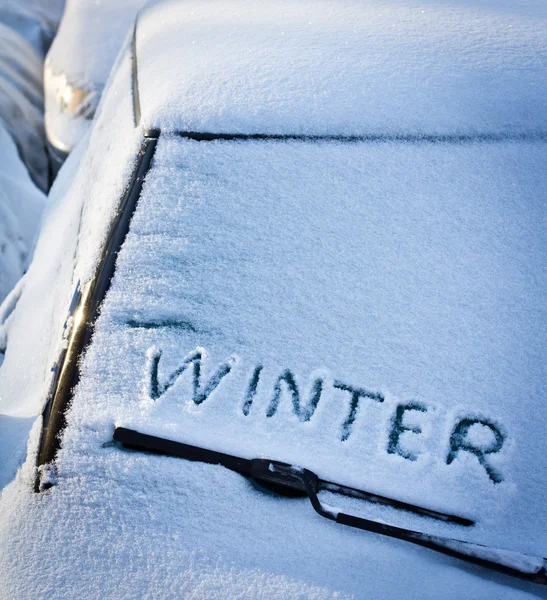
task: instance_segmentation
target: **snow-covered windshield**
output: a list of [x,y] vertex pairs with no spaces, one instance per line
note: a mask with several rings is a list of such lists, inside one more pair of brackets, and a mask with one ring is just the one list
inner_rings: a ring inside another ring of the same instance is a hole
[[546,261],[544,196],[547,188],[541,170],[547,155],[545,143],[519,140],[500,143],[362,143],[278,141],[200,142],[162,135],[100,316],[69,417],[65,445],[58,462],[62,470],[63,455],[95,452],[84,440],[97,434],[108,441],[114,424],[248,458],[263,456],[307,467],[326,479],[473,518],[477,523],[470,540],[540,554],[543,535],[536,526],[543,510],[542,489],[546,450],[543,433],[547,310],[544,301]]

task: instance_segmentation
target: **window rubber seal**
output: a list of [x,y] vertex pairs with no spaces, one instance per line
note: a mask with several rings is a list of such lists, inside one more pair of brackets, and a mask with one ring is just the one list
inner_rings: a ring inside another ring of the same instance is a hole
[[34,488],[35,492],[43,491],[52,485],[50,481],[44,480],[42,476],[44,466],[54,462],[60,446],[60,438],[66,426],[66,419],[65,415],[73,396],[73,391],[79,380],[80,374],[80,360],[91,340],[94,326],[103,300],[109,288],[115,271],[117,255],[125,240],[140,195],[145,178],[150,168],[159,137],[144,136],[135,163],[129,183],[122,196],[115,216],[110,225],[93,278],[81,290],[77,307],[73,312],[71,327],[67,343],[53,369],[54,376],[42,414],[42,428],[37,455],[37,469]]

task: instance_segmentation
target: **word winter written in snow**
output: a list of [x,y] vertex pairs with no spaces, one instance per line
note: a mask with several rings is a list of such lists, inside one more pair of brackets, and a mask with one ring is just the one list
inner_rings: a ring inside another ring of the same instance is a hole
[[[327,385],[345,394],[350,404],[341,426],[340,441],[345,442],[351,435],[360,405],[364,402],[384,402],[384,395],[380,392],[375,392],[337,380],[328,383],[321,377],[316,378],[309,390],[307,400],[303,403],[303,395],[300,390],[293,371],[285,369],[278,376],[273,387],[265,417],[270,418],[275,416],[284,393],[290,397],[294,413],[301,422],[309,421],[315,412]],[[504,480],[502,474],[488,461],[488,455],[499,453],[506,439],[501,428],[489,419],[470,415],[458,419],[452,428],[445,457],[446,464],[450,465],[461,452],[468,452],[476,457],[492,482],[499,483]],[[202,404],[231,372],[238,361],[238,357],[232,357],[219,364],[207,381],[202,381],[202,363],[207,352],[202,348],[197,348],[184,357],[180,364],[167,378],[164,382],[160,382],[159,369],[162,351],[152,347],[148,353],[147,374],[148,392],[151,400],[157,400],[170,389],[184,372],[191,368],[193,384],[193,402],[197,405]],[[411,401],[397,405],[390,421],[387,449],[388,454],[396,454],[410,461],[416,461],[419,454],[406,450],[400,443],[402,435],[407,433],[422,434],[420,425],[407,423],[407,414],[413,412],[428,413],[428,407],[420,401]],[[260,385],[263,364],[255,366],[242,392],[242,414],[248,416]],[[469,433],[474,426],[480,426],[490,431],[490,442],[478,444]]]

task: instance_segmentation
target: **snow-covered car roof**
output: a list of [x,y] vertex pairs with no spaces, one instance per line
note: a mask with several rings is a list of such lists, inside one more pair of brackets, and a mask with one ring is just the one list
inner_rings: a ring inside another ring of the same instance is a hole
[[[41,418],[36,421],[29,439],[28,459],[0,499],[0,589],[17,598],[276,597],[346,598],[521,598],[545,594],[542,587],[424,549],[321,519],[306,498],[283,498],[220,466],[124,449],[112,439],[117,426],[247,459],[266,458],[313,470],[322,479],[473,520],[474,526],[448,523],[325,491],[321,495],[332,514],[342,511],[422,532],[540,557],[538,564],[522,559],[522,569],[540,568],[547,549],[542,519],[547,465],[543,431],[547,316],[543,300],[547,267],[543,175],[547,146],[541,127],[477,127],[473,136],[452,124],[446,131],[405,128],[401,114],[401,136],[387,124],[372,135],[352,115],[342,128],[343,115],[294,103],[283,113],[278,87],[270,91],[282,116],[269,130],[250,108],[245,127],[234,120],[235,104],[226,103],[224,115],[211,95],[210,119],[185,117],[192,96],[166,98],[159,88],[163,76],[181,91],[192,73],[171,76],[184,62],[173,61],[162,71],[146,71],[146,57],[155,47],[166,66],[172,49],[167,33],[176,19],[190,18],[198,5],[168,2],[143,13],[116,66],[89,137],[59,174],[34,263],[23,281],[16,309],[7,317],[7,350],[0,371],[0,407],[23,431],[46,404],[45,423],[55,421],[55,401],[63,396],[70,406],[58,441],[53,434],[54,464],[41,465],[41,493],[34,493],[37,460],[44,456]],[[368,8],[314,4],[286,5],[325,22],[352,18],[352,28],[369,19]],[[235,31],[253,21],[243,1],[225,22]],[[507,78],[521,75],[523,108],[531,96],[526,71],[507,68]],[[454,30],[463,29],[470,8],[451,9]],[[362,88],[347,85],[347,107],[360,102]],[[515,28],[527,26],[528,16],[521,14],[510,19]],[[156,117],[152,118],[151,84],[157,85]],[[338,53],[337,40],[322,46],[325,55]],[[159,45],[159,15],[163,15],[165,47]],[[483,6],[483,24],[500,24]],[[374,31],[379,43],[391,32],[377,25]],[[303,36],[300,57],[316,42]],[[21,457],[23,446],[12,443],[11,456]],[[304,128],[291,131],[299,111]],[[283,49],[271,45],[272,64]],[[205,77],[203,95],[215,90]],[[155,36],[141,31],[155,23]],[[219,31],[210,26],[211,45]]]
[[510,0],[498,2],[426,2],[419,5],[407,1],[337,2],[322,0],[255,2],[251,0],[190,0],[184,4],[154,1],[142,10],[138,20],[136,46],[143,126],[182,131],[244,133],[369,135],[444,134],[512,135],[536,133],[547,120],[546,104],[540,101],[547,84],[545,32],[547,15],[542,0],[516,4]]

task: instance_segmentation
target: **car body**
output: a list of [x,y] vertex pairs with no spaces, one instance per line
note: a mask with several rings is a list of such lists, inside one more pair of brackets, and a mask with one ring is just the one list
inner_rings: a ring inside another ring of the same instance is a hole
[[[143,10],[115,66],[90,133],[60,171],[38,249],[6,328],[7,346],[0,377],[3,414],[30,431],[27,458],[0,500],[1,589],[18,598],[277,597],[344,598],[524,598],[545,593],[544,587],[409,544],[321,519],[306,499],[279,496],[222,466],[123,449],[112,435],[123,428],[244,459],[263,458],[311,470],[322,479],[474,521],[472,528],[326,492],[331,516],[343,511],[436,536],[518,552],[524,570],[533,568],[524,556],[544,557],[545,405],[545,208],[545,108],[537,99],[546,86],[543,4],[531,3],[514,15],[509,6],[427,5],[421,13],[405,3],[238,2],[155,2]],[[15,459],[25,453],[20,441],[9,452]]]
[[46,59],[44,73],[45,103],[45,123],[50,153],[56,171],[89,128],[111,68],[127,34],[133,23],[140,4],[139,0],[109,0],[105,2],[76,2],[67,0],[59,29]]

